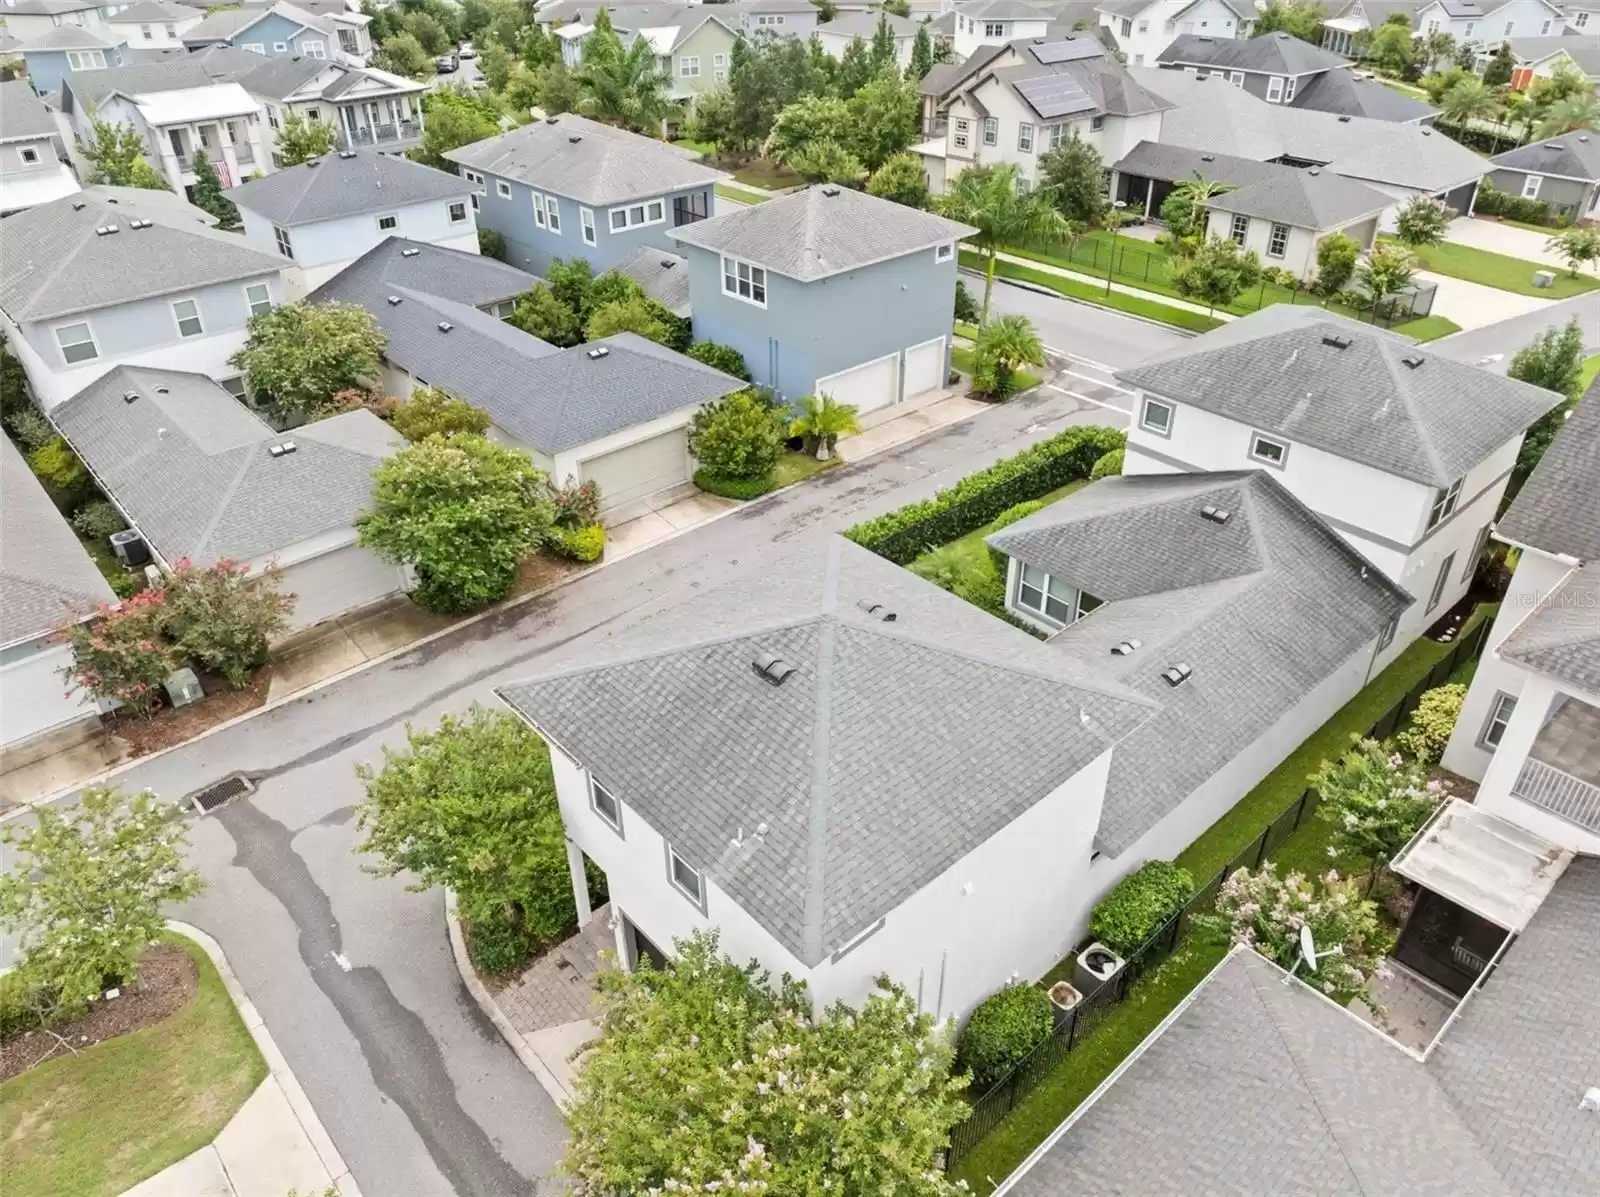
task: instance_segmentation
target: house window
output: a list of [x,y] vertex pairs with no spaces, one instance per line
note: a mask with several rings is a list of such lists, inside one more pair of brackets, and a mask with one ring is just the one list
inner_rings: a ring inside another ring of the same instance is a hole
[[251,317],[262,315],[271,310],[273,305],[267,284],[262,283],[245,286],[245,295]]
[[92,360],[98,358],[98,350],[87,322],[58,327],[55,332],[64,362],[70,365]]
[[936,262],[941,263],[950,261],[954,255],[954,243],[947,243],[936,246],[935,251]]
[[767,304],[766,271],[762,268],[734,258],[722,257],[723,293],[764,308]]
[[1120,35],[1125,38],[1131,36],[1133,28],[1133,23],[1131,18],[1122,18],[1120,22]]
[[1022,152],[1032,152],[1034,143],[1034,126],[1030,123],[1023,122],[1018,125],[1018,150]]
[[1285,81],[1283,77],[1274,75],[1269,77],[1266,95],[1267,103],[1280,103],[1283,99]]
[[1380,653],[1391,645],[1397,630],[1398,618],[1390,618],[1381,629],[1376,647],[1376,651]]
[[286,229],[274,225],[273,230],[278,251],[284,256],[292,259],[294,255],[290,234]]
[[1006,36],[1006,25],[1002,22],[986,22],[984,28],[984,34],[985,38],[993,38],[1004,39]]
[[587,208],[580,208],[580,222],[582,239],[585,244],[593,246],[597,243],[596,229],[593,210]]
[[396,229],[398,225],[398,218],[396,214],[388,214],[377,217],[378,228],[382,232],[392,231]]
[[324,42],[320,40],[302,41],[301,46],[302,52],[306,57],[316,59],[325,59],[326,55]]
[[679,76],[685,78],[697,78],[700,74],[700,60],[698,56],[680,56],[679,61]]
[[1533,199],[1538,196],[1542,183],[1542,176],[1533,174],[1525,175],[1521,196],[1525,199]]
[[38,151],[30,147],[23,147],[19,149],[19,155],[23,165],[36,164],[39,159]]
[[1273,466],[1282,468],[1286,460],[1288,444],[1257,433],[1252,435],[1250,454],[1252,458]]
[[481,212],[481,193],[475,192],[469,196],[473,212]]
[[446,210],[450,224],[464,223],[467,219],[466,203],[459,201],[449,203]]
[[665,205],[663,200],[655,200],[646,205],[647,223],[657,223],[664,220]]
[[543,206],[548,230],[556,235],[560,235],[562,231],[559,203],[554,196],[543,196]]
[[164,31],[167,37],[173,39],[177,38],[176,26],[172,24],[168,24],[164,26]]
[[954,120],[953,133],[953,142],[956,148],[966,149],[969,143],[970,120],[962,118]]
[[1023,564],[1020,570],[1015,605],[1046,620],[1063,626],[1074,621],[1078,607],[1076,588],[1035,566]]
[[1489,717],[1479,737],[1478,743],[1480,747],[1491,750],[1497,748],[1515,710],[1517,700],[1515,696],[1502,692],[1497,692],[1493,700]]
[[536,227],[541,228],[546,228],[546,214],[543,194],[536,192],[531,192],[531,203],[533,216]]
[[1469,39],[1472,37],[1475,26],[1475,22],[1468,22],[1465,26],[1463,33],[1463,39]]
[[1575,27],[1580,28],[1586,27],[1590,16],[1589,12],[1585,11],[1580,11],[1575,14],[1574,22]]
[[1245,80],[1245,76],[1243,72],[1239,71],[1230,71],[1228,78],[1231,85],[1239,88],[1243,88]]
[[644,204],[638,204],[610,210],[609,217],[611,231],[618,232],[628,229],[663,222],[665,209],[663,200],[654,200]]
[[1503,36],[1507,37],[1511,37],[1514,27],[1514,22],[1507,22],[1505,26]]
[[263,43],[243,43],[240,48],[248,52],[252,52],[261,55],[265,56],[265,48]]
[[1091,132],[1098,132],[1103,130],[1105,125],[1105,119],[1104,115],[1097,115],[1091,118],[1090,127]]
[[1475,539],[1471,554],[1462,573],[1461,581],[1465,582],[1471,579],[1481,558],[1489,537],[1491,525],[1485,524],[1479,531]]
[[1442,561],[1425,609],[1425,613],[1433,611],[1440,601],[1448,583],[1456,554],[1451,553]]
[[273,49],[275,53],[286,53],[288,49],[286,42],[273,42]]
[[1138,30],[1140,34],[1148,33],[1149,29],[1149,21],[1146,19],[1141,19],[1138,23]]
[[148,41],[153,40],[153,30],[151,26],[147,24],[140,25],[142,39]]
[[1427,530],[1432,529],[1455,511],[1465,478],[1459,478],[1447,488],[1438,490],[1429,515]]
[[667,849],[669,872],[669,879],[676,888],[698,906],[704,907],[704,895],[701,875],[668,845]]
[[509,199],[511,196],[511,187],[507,181],[496,179],[496,194],[501,198],[505,198]]
[[67,57],[70,71],[104,69],[106,65],[104,54],[102,50],[90,50],[88,51],[67,51]]
[[1243,248],[1245,244],[1250,222],[1249,218],[1242,214],[1233,214],[1231,222],[1230,235],[1233,241]]
[[220,381],[219,385],[238,401],[242,402],[246,401],[246,386],[243,376],[236,375]]
[[983,144],[987,146],[996,146],[998,142],[999,123],[997,118],[984,118],[983,125]]
[[1285,256],[1289,231],[1289,226],[1278,223],[1272,223],[1270,231],[1269,240],[1266,253],[1268,257],[1281,259]]
[[702,190],[673,197],[673,227],[680,227],[707,219],[710,215],[710,208],[708,194]]
[[1287,79],[1283,99],[1286,104],[1292,102],[1296,92],[1297,78],[1292,76]]
[[305,114],[308,120],[314,122],[320,122],[320,109],[316,107],[307,107]]
[[1547,20],[1542,23],[1539,36],[1547,36],[1549,33],[1551,28],[1552,22]]
[[612,794],[592,776],[590,782],[590,806],[609,825],[618,832],[622,831],[620,805]]
[[172,307],[180,337],[187,338],[200,335],[204,332],[197,302],[191,298],[173,302]]
[[1172,428],[1174,408],[1169,404],[1146,396],[1142,405],[1140,419],[1140,428],[1165,436],[1170,436]]

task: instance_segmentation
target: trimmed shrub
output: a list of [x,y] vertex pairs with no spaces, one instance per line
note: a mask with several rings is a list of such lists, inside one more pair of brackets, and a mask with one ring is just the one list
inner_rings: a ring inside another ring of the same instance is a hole
[[1124,450],[1120,448],[1102,455],[1095,463],[1090,474],[1091,481],[1097,481],[1106,477],[1122,475],[1124,460]]
[[728,477],[713,473],[703,468],[694,472],[693,479],[696,486],[707,493],[738,500],[751,500],[774,489],[776,482],[770,474],[764,477],[749,479]]
[[108,500],[94,500],[78,510],[71,518],[72,525],[79,535],[88,540],[103,541],[115,533],[126,529],[127,525],[120,513]]
[[1438,762],[1450,738],[1466,694],[1466,687],[1461,684],[1447,684],[1430,689],[1423,693],[1406,727],[1395,736],[1395,742],[1401,749],[1420,763],[1430,765]]
[[[990,533],[996,532],[1042,509],[1045,505],[1042,500],[1029,500],[1010,507],[993,520],[990,525]],[[1002,607],[1003,605],[1003,583],[1008,567],[1008,559],[1005,554],[991,548],[988,550],[991,560],[1002,583]]]
[[600,493],[597,481],[570,479],[563,485],[559,486],[548,480],[546,484],[554,507],[554,523],[562,529],[576,530],[599,522],[600,504]]
[[29,466],[56,498],[74,495],[88,487],[89,481],[87,471],[65,440],[57,436],[28,455]]
[[1093,936],[1124,957],[1128,957],[1178,913],[1195,891],[1191,873],[1169,861],[1151,860],[1121,881],[1094,907],[1089,927]]
[[488,414],[440,388],[418,386],[409,397],[394,407],[390,415],[390,424],[410,441],[417,442],[433,435],[484,434],[491,423]]
[[469,920],[467,940],[469,956],[473,964],[481,973],[503,973],[522,963],[532,951],[533,944],[526,930],[501,911],[482,912]]
[[504,262],[508,262],[505,239],[502,234],[495,230],[481,227],[477,231],[480,254]]
[[1101,456],[1124,446],[1125,434],[1107,426],[1078,425],[967,477],[928,500],[919,501],[849,528],[846,537],[896,564],[904,565],[931,547],[949,542],[985,525],[1016,504],[1039,497],[1072,481],[1085,478]]
[[985,1093],[1050,1034],[1053,1018],[1051,1002],[1043,989],[1028,983],[1008,986],[987,998],[974,1010],[958,1041],[958,1066],[966,1068],[972,1075],[971,1093],[975,1096]]
[[687,356],[708,366],[748,382],[752,377],[743,355],[729,346],[707,341],[691,344],[687,351]]
[[1550,226],[1555,225],[1548,203],[1497,190],[1485,179],[1481,185],[1473,205],[1474,213],[1482,215],[1495,215],[1522,222]]
[[717,399],[703,406],[691,418],[688,436],[689,450],[703,469],[728,478],[759,480],[769,478],[784,450],[787,422],[786,413],[755,389],[745,389]]
[[605,538],[604,528],[598,524],[591,524],[575,529],[553,527],[547,535],[546,544],[557,555],[583,563],[592,563],[600,558],[604,550]]
[[44,415],[30,405],[24,405],[7,418],[7,422],[15,439],[25,454],[33,452],[55,439],[57,435],[55,428]]
[[979,308],[966,287],[964,280],[958,278],[955,291],[953,317],[956,322],[975,325],[979,318]]

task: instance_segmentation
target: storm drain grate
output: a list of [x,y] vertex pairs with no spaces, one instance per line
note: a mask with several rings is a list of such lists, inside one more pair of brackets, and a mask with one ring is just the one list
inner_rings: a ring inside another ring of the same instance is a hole
[[246,776],[235,774],[191,795],[192,802],[202,815],[212,812],[234,799],[253,791],[254,787]]

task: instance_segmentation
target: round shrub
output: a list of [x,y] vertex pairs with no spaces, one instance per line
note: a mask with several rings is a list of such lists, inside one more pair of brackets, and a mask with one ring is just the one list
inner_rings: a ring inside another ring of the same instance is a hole
[[1124,460],[1124,449],[1119,448],[1105,454],[1096,461],[1091,471],[1090,478],[1092,482],[1106,477],[1122,475]]
[[74,529],[85,539],[97,541],[105,540],[115,533],[126,529],[127,525],[120,513],[109,501],[95,499],[81,508],[70,518]]
[[1431,765],[1439,760],[1450,738],[1466,694],[1466,687],[1461,684],[1445,684],[1424,692],[1410,718],[1408,725],[1395,736],[1396,744],[1420,764]]
[[[993,520],[990,525],[990,532],[996,532],[1031,515],[1046,506],[1042,500],[1028,500],[1009,507]],[[1002,588],[1008,565],[1006,555],[991,547],[988,551],[996,572],[1002,581]]]
[[774,489],[775,479],[770,475],[752,479],[726,477],[702,468],[694,472],[693,479],[696,486],[703,491],[723,497],[740,500],[751,500]]
[[748,382],[752,377],[745,360],[740,352],[728,346],[712,342],[696,342],[687,349],[687,356],[708,366]]
[[714,474],[733,479],[757,480],[769,477],[785,449],[787,414],[754,389],[745,389],[715,400],[699,409],[691,419],[688,438],[690,451],[702,468]]
[[547,545],[555,554],[583,563],[590,563],[599,559],[604,551],[605,536],[604,528],[596,523],[574,529],[552,528],[547,536]]
[[971,1094],[979,1096],[1000,1080],[1050,1033],[1053,1019],[1051,1003],[1045,990],[1029,984],[1015,984],[1002,989],[979,1004],[961,1033],[958,1044],[958,1062],[972,1074]]
[[531,940],[524,929],[502,913],[496,913],[473,919],[468,924],[468,954],[473,964],[482,973],[498,973],[508,971],[523,962],[532,950]]
[[73,495],[86,488],[89,481],[86,470],[63,438],[56,437],[29,454],[28,461],[34,472],[51,492],[58,498]]
[[18,408],[6,421],[24,453],[31,453],[52,441],[57,435],[55,428],[44,415],[29,404]]
[[1178,913],[1194,892],[1193,878],[1189,872],[1168,861],[1152,860],[1120,881],[1095,907],[1090,920],[1090,933],[1117,953],[1128,957]]

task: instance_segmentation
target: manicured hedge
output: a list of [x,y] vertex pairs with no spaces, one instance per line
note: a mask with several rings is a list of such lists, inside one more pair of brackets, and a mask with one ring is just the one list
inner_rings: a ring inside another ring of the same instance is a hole
[[777,480],[770,474],[760,478],[751,479],[731,478],[700,469],[693,474],[693,483],[703,491],[723,497],[741,500],[754,499],[774,489]]
[[552,528],[547,536],[548,547],[558,555],[584,563],[590,563],[600,558],[604,550],[605,538],[604,528],[597,523],[573,529]]
[[[996,532],[1033,514],[1043,508],[1045,504],[1042,500],[1029,500],[1007,509],[992,521],[989,528],[990,533]],[[1008,567],[1006,555],[990,547],[988,553],[1002,584],[1001,598],[1003,607],[1004,590],[1003,585]]]
[[1152,860],[1120,881],[1093,909],[1090,924],[1091,933],[1114,951],[1127,957],[1179,912],[1195,891],[1191,873],[1168,861]]
[[1001,1079],[1049,1034],[1053,1019],[1051,1002],[1044,989],[1028,984],[1015,984],[1002,989],[978,1005],[961,1034],[958,1044],[958,1064],[972,1072],[971,1095],[979,1096]]
[[1123,473],[1124,461],[1124,450],[1120,448],[1103,455],[1095,464],[1089,476],[1093,482],[1109,476],[1119,476]]
[[950,542],[988,523],[1011,507],[1044,495],[1072,481],[1086,478],[1100,456],[1124,446],[1124,432],[1107,426],[1077,425],[1016,455],[969,476],[935,496],[856,525],[844,532],[848,538],[893,562],[904,565],[931,547]]

